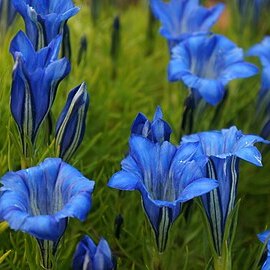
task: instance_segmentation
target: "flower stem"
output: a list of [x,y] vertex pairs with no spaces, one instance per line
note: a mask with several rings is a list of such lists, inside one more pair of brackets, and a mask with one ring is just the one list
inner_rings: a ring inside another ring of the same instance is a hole
[[41,265],[43,268],[44,269],[48,270],[52,269],[53,265],[53,259],[55,251],[55,246],[53,241],[45,240],[38,240],[39,245],[41,253]]
[[231,267],[231,261],[230,257],[231,258],[230,254],[227,254],[227,256],[221,256],[214,258],[214,269],[217,270],[229,270],[233,269]]

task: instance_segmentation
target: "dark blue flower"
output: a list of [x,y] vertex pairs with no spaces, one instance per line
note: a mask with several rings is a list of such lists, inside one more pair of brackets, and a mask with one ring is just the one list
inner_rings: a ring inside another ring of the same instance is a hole
[[165,37],[168,40],[170,48],[178,42],[183,40],[189,36],[200,33],[208,33],[211,28],[216,22],[219,18],[224,8],[224,4],[218,4],[210,8],[206,8],[200,5],[199,4],[199,0],[172,0],[168,2],[164,2],[163,0],[150,0],[150,5],[153,12],[155,16],[159,19],[162,24],[160,31],[161,35]]
[[1,180],[2,188],[1,186],[0,209],[0,215],[4,220],[8,222],[10,227],[15,230],[19,230],[27,233],[35,237],[40,240],[50,240],[57,243],[66,229],[68,217],[73,217],[83,221],[86,217],[91,207],[91,196],[94,186],[94,182],[87,179],[76,169],[58,158],[48,158],[37,166],[15,172],[8,172]]
[[30,140],[34,145],[36,136],[40,126],[50,110],[53,103],[58,85],[70,71],[70,65],[67,59],[63,58],[59,60],[57,58],[61,43],[61,36],[59,36],[46,47],[37,52],[34,49],[30,41],[24,33],[20,31],[11,42],[10,51],[14,58],[15,64],[13,71],[13,76],[11,94],[11,111],[18,127],[21,135],[24,153],[26,152],[26,139]]
[[141,113],[138,114],[132,125],[131,129],[131,133],[133,134],[142,135],[142,136],[147,138],[154,142],[158,142],[169,141],[172,131],[168,123],[163,120],[163,114],[161,108],[158,106],[154,115],[153,122],[149,121],[145,115]]
[[270,268],[270,240],[269,242],[270,236],[270,231],[268,230],[264,232],[259,234],[258,235],[259,240],[263,243],[265,243],[267,240],[267,258],[262,267],[261,270],[269,270]]
[[257,68],[253,65],[244,61],[242,49],[239,48],[232,42],[225,37],[220,35],[215,35],[209,36],[206,35],[202,36],[191,37],[175,46],[172,51],[172,54],[168,69],[168,76],[170,81],[176,81],[181,80],[191,91],[195,91],[197,95],[201,96],[206,102],[214,106],[222,100],[225,92],[225,87],[231,80],[239,78],[244,78],[252,76],[258,72]]
[[13,6],[12,1],[8,0],[0,0],[0,19],[1,23],[0,23],[3,28],[4,31],[6,31],[8,27],[12,24],[14,20],[16,15],[16,11]]
[[137,190],[141,193],[144,209],[155,233],[157,245],[160,252],[165,250],[169,229],[181,211],[181,204],[197,196],[204,194],[217,187],[217,182],[204,176],[204,167],[207,161],[203,158],[197,161],[193,157],[197,150],[198,143],[177,147],[167,141],[160,143],[155,143],[148,139],[141,136],[132,135],[129,142],[129,155],[121,162],[122,170],[113,175],[109,181],[108,186],[122,190]]
[[87,84],[83,83],[78,86],[69,93],[67,101],[65,106],[63,110],[60,115],[56,125],[56,136],[55,134],[57,148],[59,146],[59,156],[65,160],[69,160],[81,143],[84,135],[85,129],[85,122],[88,109],[89,105],[89,94],[88,94],[86,85]]
[[32,0],[12,0],[13,5],[23,18],[25,22],[26,33],[36,49],[39,49],[49,44],[58,34],[62,33],[65,24],[69,18],[75,15],[79,11],[79,7],[75,7],[72,0],[52,0],[48,1]]
[[114,269],[114,265],[110,248],[106,240],[102,238],[97,246],[95,244],[91,238],[85,235],[84,237],[77,246],[73,259],[73,270],[80,270],[82,269],[87,270],[110,270]]
[[227,218],[235,206],[237,191],[239,168],[239,159],[245,160],[257,166],[262,166],[260,153],[254,144],[258,142],[267,143],[269,142],[258,136],[252,135],[245,135],[235,127],[231,127],[230,129],[224,129],[220,131],[203,132],[183,137],[181,145],[186,147],[190,144],[199,143],[199,147],[202,154],[208,158],[207,169],[207,177],[218,180],[219,185],[217,189],[207,194],[202,196],[203,204],[211,226],[216,251],[220,254],[224,233]]

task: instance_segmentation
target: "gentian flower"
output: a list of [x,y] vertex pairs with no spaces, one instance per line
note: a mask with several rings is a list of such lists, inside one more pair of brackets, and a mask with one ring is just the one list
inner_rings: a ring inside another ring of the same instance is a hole
[[259,240],[263,243],[265,243],[267,240],[267,258],[262,267],[261,270],[269,270],[270,268],[270,240],[269,242],[270,235],[270,231],[268,230],[264,232],[259,234],[258,235]]
[[163,114],[161,108],[158,106],[154,115],[153,120],[152,122],[148,120],[146,116],[140,112],[137,116],[132,125],[131,129],[131,133],[133,134],[142,135],[142,136],[147,138],[154,142],[157,142],[170,141],[170,136],[172,132],[171,128],[170,127],[167,122],[162,119],[163,118]]
[[204,167],[206,163],[206,159],[202,157],[200,160],[196,160],[194,156],[197,150],[198,143],[177,147],[167,141],[160,143],[156,143],[146,138],[136,135],[131,135],[129,142],[129,155],[121,162],[122,170],[113,175],[109,181],[108,186],[114,188],[122,190],[138,190],[141,194],[144,209],[155,233],[157,245],[160,252],[164,252],[166,245],[169,231],[171,226],[180,213],[182,204],[187,201],[197,196],[204,194],[217,187],[217,181],[204,177]]
[[78,86],[69,93],[67,101],[65,106],[63,110],[60,115],[56,125],[56,136],[55,134],[57,148],[59,146],[59,156],[65,160],[69,160],[81,143],[84,135],[85,129],[85,123],[87,112],[89,105],[89,94],[88,94],[86,85],[87,84],[83,83]]
[[91,238],[86,235],[79,243],[76,248],[76,250],[73,259],[73,270],[79,270],[83,269],[88,270],[110,270],[114,269],[114,264],[110,248],[106,240],[102,238],[97,246],[95,244]]
[[0,0],[0,24],[4,31],[6,31],[11,24],[12,24],[14,20],[16,15],[16,11],[11,1],[9,0]]
[[94,186],[94,182],[87,179],[80,172],[70,165],[64,162],[59,158],[48,158],[37,166],[15,172],[8,172],[1,180],[2,188],[1,186],[0,209],[0,215],[4,220],[8,222],[10,227],[15,230],[19,230],[27,233],[35,237],[41,244],[43,239],[53,241],[55,247],[64,233],[67,226],[68,217],[73,217],[82,221],[86,218],[91,206],[91,196]]
[[34,145],[36,139],[37,133],[41,124],[47,115],[51,108],[55,97],[58,85],[70,71],[70,65],[67,59],[63,58],[59,60],[57,58],[61,43],[61,36],[59,36],[54,40],[48,46],[37,52],[34,49],[30,41],[24,33],[20,31],[11,42],[10,51],[13,56],[15,63],[13,71],[13,76],[11,94],[11,111],[13,116],[20,131],[24,153],[26,153],[26,142],[28,138]]
[[202,201],[212,230],[212,234],[216,250],[218,254],[221,254],[221,249],[225,227],[228,216],[234,208],[236,199],[239,173],[239,159],[245,160],[257,166],[262,166],[260,153],[254,144],[258,142],[265,143],[269,142],[258,136],[252,135],[245,135],[234,126],[229,129],[225,129],[218,131],[203,132],[183,137],[180,145],[185,146],[192,145],[198,142],[201,153],[208,158],[207,169],[207,177],[218,180],[219,184],[218,188],[208,194],[202,196]]
[[208,33],[211,28],[216,22],[219,18],[224,8],[224,4],[218,4],[210,8],[206,8],[200,5],[199,4],[199,0],[170,0],[169,2],[165,2],[162,0],[150,0],[150,5],[153,12],[156,18],[159,19],[162,24],[162,26],[160,30],[160,34],[168,40],[169,46],[171,48],[176,44],[181,41],[192,35],[197,34]]
[[223,99],[225,91],[225,86],[233,79],[250,77],[257,73],[257,68],[253,65],[244,61],[243,50],[239,48],[232,42],[225,37],[220,35],[215,35],[209,36],[205,35],[201,36],[192,37],[180,43],[173,48],[171,58],[168,69],[168,76],[170,81],[176,81],[181,80],[193,92],[195,96],[199,96],[211,105],[215,105]]
[[12,0],[13,5],[23,18],[25,22],[25,26],[27,34],[32,43],[37,50],[48,45],[58,34],[62,33],[64,26],[68,19],[78,13],[79,9],[78,7],[75,7],[72,0],[52,0],[48,1],[24,0]]

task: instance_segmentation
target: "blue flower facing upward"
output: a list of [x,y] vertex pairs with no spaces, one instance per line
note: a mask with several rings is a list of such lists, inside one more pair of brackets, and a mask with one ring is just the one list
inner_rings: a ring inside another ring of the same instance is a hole
[[161,118],[163,118],[163,114],[161,108],[158,106],[154,115],[153,120],[152,122],[148,120],[146,116],[140,112],[137,116],[132,125],[131,129],[131,133],[134,134],[141,135],[145,137],[154,142],[158,142],[169,141],[172,131],[168,123]]
[[35,237],[40,243],[43,240],[51,240],[56,245],[64,233],[67,225],[68,217],[76,218],[82,221],[86,218],[91,206],[91,196],[94,186],[94,182],[87,179],[76,169],[58,158],[48,158],[37,166],[28,169],[15,172],[8,172],[1,180],[2,188],[1,186],[0,209],[0,217],[9,223],[10,227],[15,230],[19,230],[27,233]]
[[231,213],[235,205],[237,191],[239,172],[239,159],[245,160],[257,166],[262,166],[260,153],[254,144],[258,142],[265,143],[270,143],[258,136],[252,135],[245,135],[235,127],[231,127],[230,129],[224,129],[220,131],[215,131],[203,132],[183,137],[180,145],[184,146],[193,145],[194,143],[198,143],[202,155],[208,157],[207,170],[207,177],[218,180],[219,185],[217,189],[212,191],[208,194],[202,196],[202,200],[212,231],[212,235],[217,253],[220,255],[226,222],[229,214]]
[[199,143],[177,147],[167,141],[160,143],[156,143],[146,138],[136,135],[131,135],[129,142],[129,154],[121,163],[122,170],[114,174],[109,181],[108,186],[114,188],[122,190],[138,190],[141,194],[144,209],[154,231],[159,252],[164,252],[166,245],[169,231],[171,226],[180,213],[182,204],[187,201],[197,196],[204,194],[217,187],[217,182],[211,179],[205,178],[204,169],[206,162],[205,157],[198,160],[194,157]]
[[13,56],[15,63],[13,70],[12,86],[11,93],[11,109],[12,115],[15,120],[20,132],[23,146],[23,151],[27,156],[27,142],[29,139],[33,145],[34,143],[40,126],[51,109],[56,93],[59,84],[70,71],[70,65],[67,59],[65,58],[58,60],[58,54],[61,43],[61,36],[58,36],[46,47],[37,52],[35,51],[33,46],[30,41],[24,33],[20,31],[11,42],[10,51]]
[[153,12],[156,18],[160,20],[162,26],[160,30],[161,35],[165,37],[168,41],[170,49],[176,44],[181,41],[190,36],[196,34],[208,33],[211,28],[216,22],[219,18],[224,8],[224,4],[218,4],[211,8],[206,8],[200,5],[199,4],[199,0],[171,0],[168,2],[161,0],[150,0],[150,5]]
[[263,243],[265,243],[267,240],[267,258],[262,267],[261,270],[269,270],[270,268],[270,240],[269,242],[270,236],[270,231],[268,230],[264,232],[259,234],[258,235],[259,240]]
[[186,86],[193,92],[195,92],[194,96],[199,96],[211,105],[215,105],[223,99],[225,91],[225,86],[233,79],[250,77],[254,75],[258,72],[257,67],[244,61],[243,50],[239,48],[232,42],[225,37],[220,35],[204,35],[202,36],[190,37],[173,48],[171,58],[168,69],[168,75],[169,81],[183,81]]
[[32,43],[36,49],[40,49],[48,45],[57,35],[62,33],[64,26],[68,19],[78,13],[79,9],[78,7],[75,7],[72,0],[41,0],[12,0],[13,5],[23,18],[25,22],[25,26],[27,34]]
[[97,246],[95,244],[92,239],[88,236],[84,236],[82,240],[78,244],[75,251],[73,259],[73,270],[80,270],[82,269],[87,270],[110,270],[114,269],[114,264],[111,251],[109,246],[106,240],[102,237]]
[[60,115],[56,125],[56,134],[55,136],[56,140],[56,144],[59,149],[59,157],[63,158],[66,162],[69,160],[82,142],[85,130],[85,123],[88,109],[89,105],[89,95],[87,91],[87,87],[85,83],[82,84],[73,89],[69,94],[66,104],[63,110]]

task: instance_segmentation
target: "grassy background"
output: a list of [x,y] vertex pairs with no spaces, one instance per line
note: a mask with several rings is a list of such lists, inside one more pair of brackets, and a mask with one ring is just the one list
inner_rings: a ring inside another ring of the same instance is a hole
[[[187,221],[182,216],[176,220],[171,231],[167,250],[163,255],[156,254],[154,239],[150,227],[141,207],[139,192],[121,192],[107,188],[106,184],[113,173],[120,169],[120,162],[128,151],[128,140],[131,124],[138,112],[142,112],[151,119],[157,105],[161,105],[166,119],[174,131],[172,142],[177,143],[180,136],[179,130],[183,109],[183,103],[188,94],[184,86],[179,83],[170,84],[167,80],[166,71],[169,58],[166,41],[158,35],[158,22],[152,29],[153,37],[149,39],[148,23],[149,15],[147,3],[143,1],[136,5],[121,4],[111,5],[109,1],[104,1],[99,7],[98,18],[94,23],[91,14],[89,4],[80,2],[81,12],[69,22],[72,39],[72,70],[70,75],[61,83],[53,109],[55,120],[65,103],[69,91],[84,80],[87,84],[91,98],[85,137],[79,150],[70,163],[76,166],[85,175],[96,182],[95,191],[93,195],[93,208],[84,224],[72,219],[63,240],[60,244],[56,269],[69,269],[76,244],[84,234],[88,234],[97,242],[102,235],[108,240],[114,254],[118,259],[118,269],[205,269],[210,257],[206,234],[200,213],[196,205],[192,206]],[[270,155],[269,150],[264,149],[264,167],[260,169],[241,161],[239,189],[239,198],[242,198],[237,231],[233,254],[233,269],[251,269],[260,245],[255,234],[264,230],[270,222],[268,213],[270,208],[269,183]],[[260,131],[261,120],[254,117],[256,100],[260,82],[260,75],[251,78],[232,82],[229,87],[229,96],[222,109],[222,114],[218,122],[213,124],[215,108],[209,107],[204,115],[197,120],[196,131],[225,128],[234,125],[247,133],[256,133]],[[19,18],[9,30],[5,37],[1,36],[0,73],[0,124],[1,128],[0,139],[0,171],[2,175],[9,170],[16,170],[20,168],[20,161],[17,143],[17,132],[8,108],[13,61],[8,51],[10,40],[24,24]],[[0,236],[0,255],[8,250],[13,250],[0,267],[0,269],[28,269],[28,262],[32,265],[35,261],[35,243],[24,234],[7,229]],[[246,30],[240,34],[236,26],[226,19],[230,17],[223,17],[223,22],[215,28],[216,32],[223,33],[245,48],[261,40],[263,33],[253,32]],[[119,58],[113,62],[110,57],[111,40],[113,19],[117,14],[121,19],[121,40]],[[88,51],[80,65],[76,61],[80,43],[80,38],[85,34],[88,41]],[[114,220],[119,213],[123,216],[124,222],[120,239],[116,239]],[[39,142],[36,163],[44,156],[54,156],[53,150],[46,152],[47,146]]]

